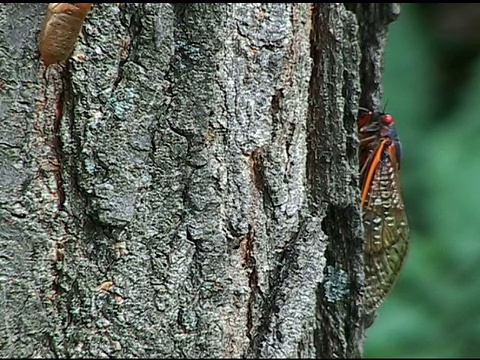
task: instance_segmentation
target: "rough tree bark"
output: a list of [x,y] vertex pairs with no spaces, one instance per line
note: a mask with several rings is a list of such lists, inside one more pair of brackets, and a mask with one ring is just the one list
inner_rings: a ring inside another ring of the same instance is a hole
[[377,106],[381,95],[381,73],[387,26],[397,12],[395,6],[376,4],[245,4],[100,4],[95,7],[86,22],[75,52],[67,64],[44,68],[38,57],[37,43],[46,4],[3,4],[0,8],[0,357],[360,357],[363,339],[362,313],[363,247],[359,202],[356,121],[358,105]]

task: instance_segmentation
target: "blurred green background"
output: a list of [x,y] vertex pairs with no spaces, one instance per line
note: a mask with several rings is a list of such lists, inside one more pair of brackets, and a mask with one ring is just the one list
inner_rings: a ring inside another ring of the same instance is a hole
[[480,4],[452,4],[403,4],[400,18],[391,25],[385,58],[384,103],[388,101],[387,111],[395,116],[399,135],[403,145],[402,178],[403,193],[411,230],[411,247],[404,269],[396,286],[381,308],[374,324],[368,331],[364,357],[480,357]]

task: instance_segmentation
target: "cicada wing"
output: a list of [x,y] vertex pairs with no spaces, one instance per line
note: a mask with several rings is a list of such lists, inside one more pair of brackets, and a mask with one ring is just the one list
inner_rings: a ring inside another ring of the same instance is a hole
[[394,285],[401,269],[408,249],[409,228],[400,188],[398,163],[395,156],[392,156],[392,145],[385,148],[380,161],[369,163],[370,167],[375,165],[375,169],[368,169],[372,174],[365,203],[363,207],[363,223],[366,236],[365,251],[365,298],[364,305],[367,313],[374,311],[382,302]]

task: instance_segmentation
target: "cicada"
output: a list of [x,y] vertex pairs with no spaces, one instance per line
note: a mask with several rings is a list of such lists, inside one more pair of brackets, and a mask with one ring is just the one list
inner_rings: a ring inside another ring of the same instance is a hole
[[66,60],[72,52],[85,19],[92,7],[94,3],[49,3],[44,25],[40,37],[40,50],[42,58],[46,66],[51,65]]
[[392,115],[381,112],[374,112],[361,108],[358,123],[360,146],[361,205],[363,212],[363,222],[366,239],[365,246],[365,288],[364,305],[366,314],[373,314],[383,301],[395,284],[405,259],[409,244],[409,230],[407,218],[401,192],[400,173],[400,167],[402,151],[400,141],[395,128],[395,120]]

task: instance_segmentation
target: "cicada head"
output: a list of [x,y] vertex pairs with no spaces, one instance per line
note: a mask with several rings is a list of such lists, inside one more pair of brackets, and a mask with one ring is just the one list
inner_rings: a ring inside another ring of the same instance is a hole
[[[395,119],[392,115],[378,112],[376,113],[362,108],[360,117],[358,122],[360,146],[360,159],[361,169],[362,189],[368,188],[371,181],[372,175],[371,170],[375,168],[387,156],[393,157],[392,162],[399,170],[402,152],[401,144],[395,126]],[[362,192],[362,204],[364,203],[366,194]]]

